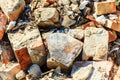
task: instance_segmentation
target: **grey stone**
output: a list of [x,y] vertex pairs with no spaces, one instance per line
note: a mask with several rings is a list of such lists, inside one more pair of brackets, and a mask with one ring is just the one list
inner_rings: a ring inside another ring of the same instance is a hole
[[33,76],[31,77],[38,78],[40,77],[42,73],[40,68],[37,64],[33,64],[28,70],[28,73],[31,75]]

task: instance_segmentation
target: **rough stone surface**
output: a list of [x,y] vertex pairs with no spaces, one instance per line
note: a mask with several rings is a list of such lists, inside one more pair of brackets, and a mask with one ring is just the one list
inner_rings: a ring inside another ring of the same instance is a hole
[[26,75],[24,71],[23,70],[19,71],[16,75],[16,79],[21,80],[24,78],[25,78]]
[[[18,63],[10,63],[5,66],[7,67],[2,67],[4,66],[0,67],[0,71],[3,71],[10,74],[11,76],[15,77],[15,76],[21,69],[20,64]],[[3,78],[3,80],[4,80],[4,79]]]
[[[116,11],[116,2],[114,1],[104,1],[100,2],[94,2],[95,12],[98,16],[99,15],[111,13],[115,13]],[[108,6],[109,6],[109,7],[108,8]]]
[[[54,33],[52,34],[47,37],[47,43],[48,49],[50,53],[50,59],[53,59],[54,62],[58,62],[62,64],[67,67],[69,67],[73,64],[72,63],[75,59],[80,53],[82,49],[83,43],[77,40],[70,36],[63,33]],[[49,64],[49,60],[48,62],[47,60],[48,67],[51,67],[52,64]],[[57,66],[62,66],[58,64]]]
[[82,58],[84,60],[86,60],[92,57],[94,60],[99,60],[107,58],[107,55],[106,55],[108,51],[108,36],[109,38],[108,30],[107,32],[104,28],[100,28],[88,27],[89,28],[85,29],[85,35],[84,44],[84,48]]
[[55,26],[55,24],[59,22],[59,16],[58,11],[54,8],[39,8],[35,10],[34,15],[35,13],[35,18],[37,23],[40,27],[51,26]]
[[84,35],[84,30],[82,29],[70,29],[68,33],[69,35],[75,38],[80,40],[83,39]]
[[16,18],[18,18],[20,13],[24,10],[25,5],[25,1],[23,0],[16,0],[18,1],[14,0],[9,0],[3,1],[5,0],[0,0],[0,6],[3,11],[11,21],[16,20],[18,19]]
[[46,54],[45,51],[43,43],[41,37],[40,33],[38,29],[39,28],[29,26],[27,27],[23,30],[24,31],[19,30],[16,32],[15,33],[13,32],[8,33],[9,38],[11,43],[14,50],[15,52],[15,50],[19,50],[23,48],[27,48],[29,54],[32,61],[32,63],[36,63],[40,65],[43,65],[45,61],[44,62]]
[[15,80],[15,78],[8,73],[6,72],[0,72],[0,80]]
[[110,72],[113,66],[113,63],[108,61],[97,61],[99,62],[95,61],[97,62],[93,61],[81,62],[83,61],[79,62],[75,62],[72,70],[72,75],[74,80],[78,79],[81,80],[109,80],[110,74]]
[[64,16],[63,21],[61,25],[67,27],[69,27],[75,24],[76,21],[69,18],[69,16]]

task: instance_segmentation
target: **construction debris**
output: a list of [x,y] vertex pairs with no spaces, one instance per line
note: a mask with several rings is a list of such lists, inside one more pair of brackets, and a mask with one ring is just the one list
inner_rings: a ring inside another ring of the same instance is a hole
[[0,80],[120,80],[120,39],[120,0],[9,0],[3,1],[5,0],[0,0]]

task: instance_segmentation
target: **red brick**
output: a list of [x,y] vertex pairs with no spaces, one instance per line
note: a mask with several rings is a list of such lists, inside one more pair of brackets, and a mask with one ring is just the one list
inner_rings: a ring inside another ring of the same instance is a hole
[[115,31],[108,31],[109,33],[109,42],[115,41],[117,39],[117,35]]
[[18,61],[19,62],[22,69],[22,70],[26,70],[31,66],[32,62],[30,58],[29,54],[26,47],[24,48],[22,48],[18,50],[15,50],[15,54]]
[[7,18],[0,10],[0,41],[3,37],[4,33],[5,30],[4,30],[7,23]]

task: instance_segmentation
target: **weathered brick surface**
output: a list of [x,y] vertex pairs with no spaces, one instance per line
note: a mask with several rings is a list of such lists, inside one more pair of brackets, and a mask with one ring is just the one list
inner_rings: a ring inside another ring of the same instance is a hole
[[25,6],[25,1],[23,0],[16,0],[18,1],[14,0],[9,0],[3,1],[5,0],[0,0],[0,6],[3,11],[11,21],[14,20],[18,20],[16,19],[20,16],[19,15],[23,10]]
[[108,34],[108,30],[107,32],[104,28],[100,28],[88,27],[89,28],[85,29],[85,35],[84,44],[84,48],[82,58],[84,60],[86,60],[92,57],[95,61],[96,60],[103,59],[107,57],[106,55],[108,51],[108,39],[109,35]]
[[5,29],[5,27],[7,23],[7,18],[2,12],[1,10],[0,13],[0,39],[1,41],[4,35]]
[[[80,53],[82,49],[83,44],[82,42],[77,40],[70,36],[63,33],[54,33],[50,35],[47,37],[47,44],[50,55],[50,59],[54,59],[53,60],[54,63],[58,62],[67,67],[70,67],[75,59]],[[48,63],[50,62],[47,60],[47,64],[49,64],[49,65],[47,66],[51,68],[51,65],[53,65]],[[57,65],[56,63],[57,66],[62,66],[59,64]]]
[[100,61],[96,62],[98,61],[94,62],[96,61],[90,61],[84,62],[80,61],[82,62],[75,62],[72,70],[72,75],[74,80],[77,80],[75,79],[80,80],[109,80],[110,78],[109,79],[110,75],[110,71],[112,70],[113,64],[112,62],[106,61]]
[[32,63],[27,49],[26,47],[24,48],[22,48],[18,50],[15,50],[15,54],[18,61],[19,62],[22,69],[22,70],[26,70],[30,67]]
[[9,37],[11,43],[14,50],[15,52],[15,50],[19,50],[23,48],[27,48],[29,54],[32,61],[32,63],[36,63],[42,65],[43,65],[45,61],[42,61],[45,59],[45,55],[46,55],[43,43],[41,38],[40,33],[38,29],[39,28],[29,26],[27,27],[21,32],[19,31],[21,30],[16,31],[15,33],[13,32],[8,33],[8,37]]
[[111,13],[115,13],[116,11],[116,2],[114,1],[109,2],[111,1],[103,1],[101,2],[94,2],[95,12],[98,16],[99,15]]
[[106,27],[116,31],[120,32],[120,23],[114,20],[107,20],[105,28]]
[[[9,73],[11,76],[15,77],[15,76],[21,69],[20,64],[18,63],[10,63],[5,66],[7,67],[0,67],[0,71],[3,72],[1,71]],[[1,76],[1,75],[0,74],[0,76]]]

